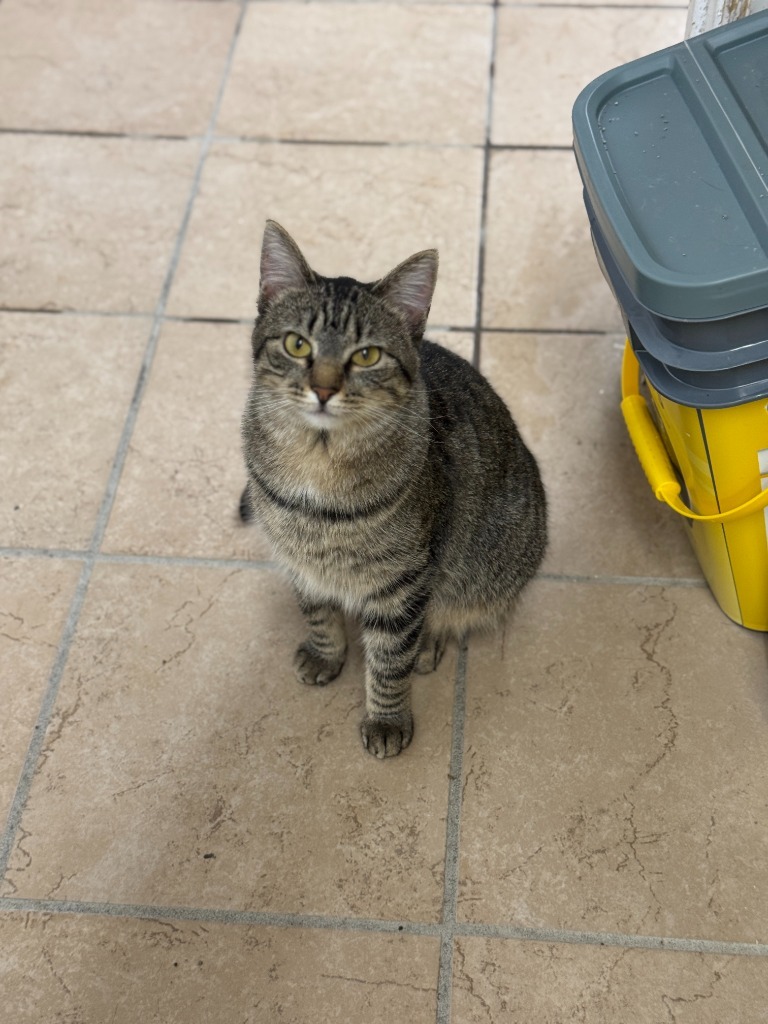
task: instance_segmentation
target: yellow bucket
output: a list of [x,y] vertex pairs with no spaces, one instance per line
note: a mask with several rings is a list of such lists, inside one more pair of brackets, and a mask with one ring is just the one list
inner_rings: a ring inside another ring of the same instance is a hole
[[736,622],[753,630],[768,631],[768,417],[768,404],[766,398],[725,409],[700,409],[680,405],[661,395],[646,378],[645,382],[655,410],[655,418],[640,390],[640,367],[628,340],[624,353],[622,372],[622,411],[632,442],[655,496],[688,520],[691,543],[710,587],[723,612]]

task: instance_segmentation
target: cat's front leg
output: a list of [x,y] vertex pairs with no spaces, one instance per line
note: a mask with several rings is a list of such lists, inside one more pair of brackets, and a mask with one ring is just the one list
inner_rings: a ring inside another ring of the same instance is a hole
[[309,627],[309,636],[297,649],[294,656],[294,667],[299,681],[307,685],[323,686],[334,680],[340,673],[346,660],[347,642],[343,613],[337,607],[313,601],[297,590],[298,600]]
[[413,718],[411,710],[411,676],[417,660],[424,623],[425,596],[418,596],[416,600],[408,603],[399,614],[386,614],[371,611],[363,617],[363,638],[366,666],[366,714],[361,724],[363,746],[377,758],[396,756],[409,745],[413,734]]

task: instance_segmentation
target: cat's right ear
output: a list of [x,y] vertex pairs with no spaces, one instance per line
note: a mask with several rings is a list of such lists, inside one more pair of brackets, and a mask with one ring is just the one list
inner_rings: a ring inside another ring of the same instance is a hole
[[262,246],[260,272],[259,309],[286,290],[304,288],[313,283],[315,279],[313,273],[296,244],[287,232],[275,221],[269,219],[266,223]]
[[438,271],[438,250],[431,249],[417,253],[399,265],[385,277],[374,284],[374,292],[385,298],[398,309],[405,318],[412,332],[420,336],[424,329],[429,313]]

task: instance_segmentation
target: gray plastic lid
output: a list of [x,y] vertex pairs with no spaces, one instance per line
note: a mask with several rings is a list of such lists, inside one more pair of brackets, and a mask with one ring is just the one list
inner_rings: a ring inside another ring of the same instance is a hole
[[646,350],[630,325],[629,338],[644,375],[657,391],[677,404],[702,409],[711,408],[716,409],[729,408],[768,397],[768,361],[759,362],[746,367],[738,367],[725,371],[703,372],[686,370],[663,363]]
[[598,78],[580,93],[573,110],[574,146],[579,169],[603,238],[638,302],[659,316],[684,320],[717,319],[768,306],[768,11],[764,11],[625,65]]

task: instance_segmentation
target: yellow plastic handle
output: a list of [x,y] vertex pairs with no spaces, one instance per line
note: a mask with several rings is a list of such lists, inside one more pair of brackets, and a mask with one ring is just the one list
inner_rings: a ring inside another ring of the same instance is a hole
[[768,490],[762,491],[742,505],[728,511],[710,515],[699,515],[685,505],[680,496],[681,488],[666,450],[657,430],[645,400],[639,393],[639,365],[629,342],[627,340],[622,365],[622,399],[621,408],[630,437],[645,474],[657,499],[667,504],[680,515],[699,522],[720,523],[736,520],[768,506]]

